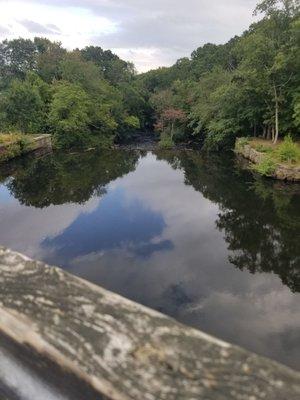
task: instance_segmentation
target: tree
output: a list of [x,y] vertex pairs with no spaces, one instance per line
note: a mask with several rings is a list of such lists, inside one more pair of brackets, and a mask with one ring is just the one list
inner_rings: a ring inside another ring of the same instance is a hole
[[30,39],[26,39],[18,38],[20,39],[5,40],[0,43],[0,66],[1,86],[7,86],[12,79],[16,78],[23,79],[28,71],[36,71],[36,58],[37,54],[35,45]]
[[[53,42],[45,38],[4,40],[0,45],[0,117],[2,129],[11,128],[32,131],[49,131],[48,121],[53,132],[65,132],[73,125],[79,142],[89,146],[97,142],[125,141],[136,135],[136,131],[156,128],[161,131],[166,130],[176,142],[193,142],[215,150],[231,146],[237,136],[261,135],[276,142],[280,136],[288,134],[297,135],[299,130],[300,46],[300,9],[299,0],[263,0],[257,5],[255,13],[263,15],[261,19],[253,24],[240,37],[236,36],[223,45],[207,43],[193,51],[190,57],[180,58],[173,66],[161,68],[137,75],[132,64],[121,59],[115,54],[98,46],[88,46],[81,50],[69,51],[63,48],[60,42]],[[83,100],[81,108],[76,95],[75,86]],[[65,111],[57,115],[57,101]],[[34,75],[28,79],[28,72]],[[68,97],[62,97],[65,90]],[[71,110],[68,116],[68,105]]]
[[[299,72],[291,62],[293,57],[290,57],[291,48],[287,49],[291,40],[291,34],[290,25],[292,20],[296,17],[299,12],[299,2],[294,0],[263,0],[256,8],[255,13],[263,13],[267,16],[259,26],[257,32],[249,36],[248,43],[244,41],[241,46],[244,46],[245,62],[256,75],[260,82],[260,88],[265,83],[264,95],[267,102],[268,97],[272,98],[274,110],[274,118],[275,130],[272,136],[274,144],[277,142],[279,135],[279,122],[280,106],[286,102],[289,82],[293,80],[294,76]],[[249,56],[254,58],[249,64]]]
[[41,78],[47,82],[47,83],[51,83],[53,80],[57,80],[61,78],[61,72],[60,65],[65,56],[67,52],[62,46],[60,42],[52,42],[45,38],[41,38],[37,37],[33,40],[35,45],[38,53],[37,58],[37,71]]
[[300,93],[299,93],[295,96],[294,103],[294,119],[296,127],[300,128]]
[[171,140],[173,140],[174,131],[175,127],[185,122],[186,120],[186,115],[183,110],[172,108],[168,108],[164,110],[163,110],[158,121],[157,122],[156,126],[157,130],[159,130],[163,132],[169,132]]
[[35,73],[29,73],[24,81],[17,79],[13,80],[5,94],[0,105],[6,126],[14,129],[19,130],[23,133],[41,133],[44,129],[44,121],[46,110],[46,104],[50,97],[48,86],[43,82],[39,78]]
[[206,44],[193,52],[190,59],[180,60],[170,68],[162,68],[143,74],[137,80],[147,93],[161,130],[163,126],[160,118],[163,111],[168,108],[182,109],[187,117],[182,126],[185,133],[184,140],[188,137],[194,141],[200,140],[209,147],[218,148],[232,143],[234,138],[239,135],[262,135],[266,138],[272,138],[275,143],[279,136],[291,133],[296,134],[297,104],[297,93],[300,86],[300,58],[299,35],[300,30],[299,1],[293,0],[266,0],[257,5],[256,13],[263,13],[263,18],[254,24],[240,37],[235,37],[224,45]]
[[67,54],[63,61],[60,63],[61,77],[62,79],[69,82],[81,85],[83,89],[90,93],[91,93],[97,89],[100,80],[104,80],[102,74],[98,67],[92,62],[83,60],[79,51],[74,51],[74,52]]
[[299,11],[300,9],[300,5],[298,0],[262,0],[256,7],[254,13],[256,15],[260,13],[262,13],[272,18],[275,14],[279,14],[283,11],[286,16],[292,17],[296,15]]
[[88,124],[90,120],[89,113],[90,101],[88,96],[81,86],[71,83],[62,81],[56,85],[51,105],[48,119],[51,130],[55,133],[56,139],[61,146],[70,146],[74,145],[81,146],[87,133],[88,128]]
[[108,80],[111,84],[116,85],[122,82],[126,82],[131,81],[135,73],[133,64],[121,60],[118,56],[114,54],[109,50],[104,51],[101,47],[97,46],[88,46],[80,51],[85,61],[90,61],[95,63],[103,74],[104,78]]

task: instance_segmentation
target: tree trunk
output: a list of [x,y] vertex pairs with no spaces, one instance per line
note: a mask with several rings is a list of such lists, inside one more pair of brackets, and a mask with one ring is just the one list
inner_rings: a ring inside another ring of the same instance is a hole
[[174,124],[172,121],[171,128],[171,138],[173,141],[173,132],[174,128]]
[[273,142],[275,144],[276,144],[278,139],[279,133],[279,106],[277,90],[275,85],[274,84],[274,89],[275,107],[275,136]]
[[263,128],[263,139],[266,139],[267,132],[266,127],[265,125]]
[[275,129],[273,124],[272,126],[272,139],[273,143],[275,139]]
[[267,140],[270,140],[271,138],[271,128],[269,125],[267,128]]
[[257,135],[257,126],[255,122],[253,129],[253,136],[256,137]]

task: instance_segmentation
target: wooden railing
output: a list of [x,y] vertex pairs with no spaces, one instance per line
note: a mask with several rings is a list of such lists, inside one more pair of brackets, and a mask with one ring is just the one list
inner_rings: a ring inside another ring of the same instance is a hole
[[22,255],[0,247],[0,399],[45,400],[77,399],[84,400],[98,399],[125,400],[197,400],[201,399],[276,400],[295,400],[300,398],[300,374],[282,365],[210,336],[202,332],[180,324],[168,317],[126,299],[67,273],[57,267],[50,267],[41,262],[33,261]]

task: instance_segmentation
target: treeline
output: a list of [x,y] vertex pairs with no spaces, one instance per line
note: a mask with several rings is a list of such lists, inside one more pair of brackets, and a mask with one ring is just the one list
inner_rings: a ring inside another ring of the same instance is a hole
[[254,14],[262,14],[261,20],[255,23],[240,37],[236,36],[224,45],[207,44],[194,51],[190,58],[179,59],[171,68],[161,68],[137,75],[132,64],[124,61],[110,51],[104,51],[101,47],[89,46],[81,50],[67,51],[58,43],[42,38],[32,40],[18,39],[0,43],[0,132],[20,131],[26,133],[53,133],[57,146],[66,147],[75,146],[108,145],[115,141],[126,141],[138,130],[154,129],[161,133],[161,144],[167,146],[177,142],[199,143],[210,149],[217,149],[231,144],[236,136],[260,136],[277,141],[278,137],[289,134],[296,136],[300,126],[300,12],[299,0],[265,0],[258,4]]
[[288,134],[296,135],[300,126],[300,33],[299,0],[264,0],[256,7],[255,14],[262,14],[263,18],[254,24],[240,37],[236,36],[224,45],[207,44],[194,51],[190,58],[183,58],[170,68],[162,68],[145,73],[138,78],[149,94],[149,101],[156,112],[156,129],[162,132],[163,143],[168,144],[173,141],[183,141],[200,142],[209,148],[217,148],[231,143],[236,136],[258,135],[277,141],[278,137]]
[[58,42],[52,42],[47,39],[38,37],[33,40],[25,39],[4,40],[0,45],[0,131],[4,132],[41,133],[53,133],[56,145],[62,147],[83,147],[100,144],[109,145],[115,140],[124,140],[136,130],[145,127],[146,122],[147,104],[136,86],[134,66],[130,63],[124,61],[110,51],[105,51],[99,47],[90,46],[83,49],[69,52]]

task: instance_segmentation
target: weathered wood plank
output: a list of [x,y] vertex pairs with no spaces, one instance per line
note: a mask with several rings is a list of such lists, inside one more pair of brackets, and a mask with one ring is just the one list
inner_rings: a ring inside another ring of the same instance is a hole
[[40,262],[36,262],[4,248],[0,248],[0,333],[0,346],[11,352],[15,344],[15,356],[23,353],[32,354],[33,364],[40,358],[46,370],[57,368],[88,386],[84,400],[95,398],[95,393],[99,393],[99,398],[109,398],[115,400],[139,400],[210,399],[267,400],[300,399],[300,374],[275,362],[256,355],[185,326],[155,311],[146,308],[67,273],[56,267],[50,267]]

